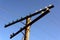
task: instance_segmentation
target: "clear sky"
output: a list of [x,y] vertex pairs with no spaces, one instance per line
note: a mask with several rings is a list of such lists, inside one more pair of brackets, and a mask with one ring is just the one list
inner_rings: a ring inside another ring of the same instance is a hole
[[[30,33],[30,40],[60,40],[60,0],[0,0],[0,40],[22,40],[23,36],[23,35],[24,34],[20,33],[14,37],[15,38],[10,39],[10,33],[11,35],[14,31],[14,33],[18,31],[20,28],[24,26],[22,23],[18,23],[8,27],[9,28],[4,28],[4,25],[7,24],[12,21],[20,18],[21,17],[26,17],[24,16],[31,14],[29,13],[34,13],[35,11],[45,7],[46,6],[50,5],[48,4],[53,4],[55,7],[54,8],[50,10],[50,13],[35,23],[31,26]],[[36,17],[34,17],[30,20],[32,20]],[[24,22],[25,22],[25,21],[24,20]]]

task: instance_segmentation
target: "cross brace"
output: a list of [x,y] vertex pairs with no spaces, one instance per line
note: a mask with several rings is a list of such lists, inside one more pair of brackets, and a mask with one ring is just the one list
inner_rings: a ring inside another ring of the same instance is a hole
[[[38,11],[38,12],[33,13],[33,14],[27,16],[29,17],[32,17],[36,15],[41,13],[41,12],[46,10],[48,7],[50,9],[54,7],[54,5],[49,5],[49,6],[43,9]],[[26,19],[27,17],[26,15],[26,17],[20,19],[12,22],[13,23],[10,23],[4,26],[5,28],[14,24],[22,21]]]

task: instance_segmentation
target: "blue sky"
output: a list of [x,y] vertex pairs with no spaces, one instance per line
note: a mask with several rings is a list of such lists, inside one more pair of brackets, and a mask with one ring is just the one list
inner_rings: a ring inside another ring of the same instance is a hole
[[[7,24],[12,21],[20,18],[21,17],[26,17],[24,16],[31,14],[29,13],[34,13],[35,11],[45,7],[46,6],[50,5],[48,4],[53,4],[55,7],[54,8],[50,10],[50,13],[35,23],[31,26],[30,33],[30,40],[60,40],[60,0],[0,0],[0,40],[22,40],[23,36],[22,32],[21,34],[20,32],[18,35],[11,39],[8,37],[10,37],[10,33],[11,35],[14,31],[14,33],[18,31],[20,28],[21,27],[25,26],[21,23],[20,22],[11,26],[7,27],[9,28],[4,28],[4,25]],[[32,20],[36,17],[34,17],[30,20]],[[24,22],[25,22],[25,21],[24,20]]]

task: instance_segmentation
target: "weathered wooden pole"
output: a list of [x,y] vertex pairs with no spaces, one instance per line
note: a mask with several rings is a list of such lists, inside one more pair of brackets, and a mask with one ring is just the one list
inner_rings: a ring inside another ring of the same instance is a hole
[[[25,35],[24,40],[29,40],[30,30],[30,24],[29,26],[25,28]],[[26,21],[26,25],[27,25],[31,22],[30,17],[27,16]]]

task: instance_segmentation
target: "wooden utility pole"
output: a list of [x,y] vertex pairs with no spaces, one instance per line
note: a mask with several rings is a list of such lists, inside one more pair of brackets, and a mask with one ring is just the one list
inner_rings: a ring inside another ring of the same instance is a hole
[[[30,30],[30,24],[29,26],[25,28],[25,35],[24,40],[29,40]],[[26,21],[26,25],[27,25],[31,22],[30,17],[27,16]]]
[[[49,6],[44,8],[44,9],[38,11],[30,15],[24,17],[15,21],[13,21],[11,23],[9,23],[4,26],[5,28],[7,27],[17,23],[26,20],[26,23],[24,27],[19,29],[17,32],[10,35],[10,39],[12,38],[24,30],[25,30],[25,34],[23,34],[24,35],[24,38],[22,40],[29,40],[29,34],[30,34],[30,26],[37,21],[43,17],[50,12],[50,10],[48,10],[54,7],[54,5],[49,5]],[[36,15],[40,14],[38,17],[31,21],[30,18]],[[41,13],[41,14],[40,13]],[[23,23],[24,24],[24,23]]]

